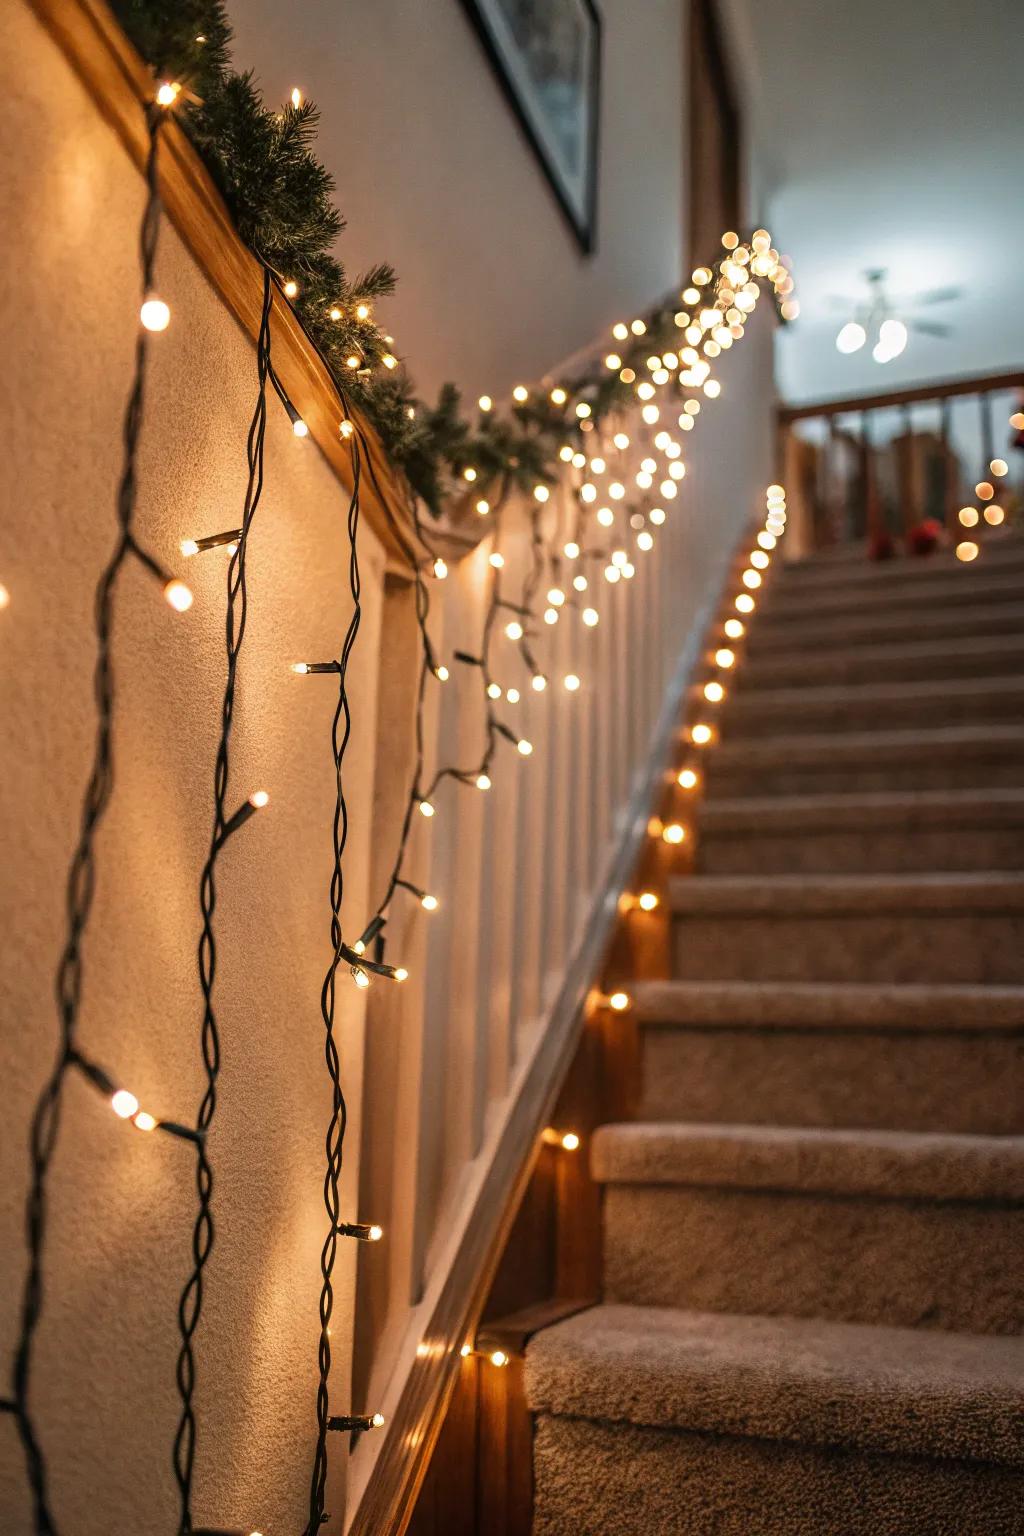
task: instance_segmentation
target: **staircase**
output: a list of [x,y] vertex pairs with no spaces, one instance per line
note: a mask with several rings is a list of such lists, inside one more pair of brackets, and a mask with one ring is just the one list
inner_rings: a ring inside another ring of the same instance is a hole
[[643,1084],[637,1120],[599,1128],[590,1155],[604,1198],[603,1303],[537,1334],[527,1350],[526,1389],[535,1420],[535,1536],[1022,1536],[1024,1525],[1024,979],[1024,542],[1002,538],[968,569],[946,555],[873,567],[847,553],[819,555],[776,576],[720,716],[721,742],[707,750],[694,873],[672,882],[674,979],[632,988],[642,1043]]

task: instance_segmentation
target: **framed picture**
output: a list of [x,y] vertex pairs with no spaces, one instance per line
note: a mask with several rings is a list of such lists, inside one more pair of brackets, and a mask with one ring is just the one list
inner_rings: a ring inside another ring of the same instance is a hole
[[480,35],[504,89],[584,250],[591,253],[595,245],[601,38],[601,22],[594,0],[461,0]]

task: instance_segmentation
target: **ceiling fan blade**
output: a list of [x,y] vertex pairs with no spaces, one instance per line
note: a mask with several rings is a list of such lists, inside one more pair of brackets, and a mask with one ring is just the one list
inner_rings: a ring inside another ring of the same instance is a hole
[[911,318],[906,321],[909,328],[915,332],[932,336],[937,338],[944,339],[952,334],[952,327],[943,324],[922,321]]
[[959,286],[948,286],[929,290],[925,290],[911,296],[910,302],[915,305],[930,305],[957,301],[964,295],[964,289]]

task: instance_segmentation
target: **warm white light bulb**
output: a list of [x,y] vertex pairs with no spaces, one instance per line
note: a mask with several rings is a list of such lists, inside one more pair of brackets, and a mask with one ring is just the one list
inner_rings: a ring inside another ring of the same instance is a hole
[[480,773],[476,778],[476,786],[479,790],[484,791],[489,790],[492,782],[489,776],[485,773]]
[[659,904],[659,898],[655,893],[645,891],[638,896],[637,900],[637,904],[642,911],[649,912],[655,910]]
[[516,620],[512,620],[505,626],[505,632],[508,638],[514,641],[521,639],[524,633],[522,624]]
[[725,696],[725,690],[721,684],[716,681],[710,681],[704,687],[703,691],[705,699],[713,703],[721,702]]
[[676,781],[679,787],[689,790],[695,788],[699,782],[698,775],[695,771],[689,768],[684,768],[679,773]]
[[156,298],[148,298],[142,305],[140,311],[140,319],[144,328],[151,332],[162,332],[168,327],[170,319],[170,308],[163,300]]
[[715,661],[718,666],[724,669],[732,668],[736,659],[733,651],[727,648],[720,648],[715,653]]
[[570,541],[564,545],[563,553],[567,559],[574,560],[578,558],[580,554],[580,546],[574,541]]
[[302,418],[298,416],[292,424],[293,435],[298,438],[305,438],[308,434],[309,430],[308,426]]
[[448,573],[448,569],[445,561],[439,556],[434,559],[432,568],[435,578],[440,580],[446,578]]
[[298,109],[302,103],[302,94],[299,88],[296,87],[292,89],[290,97],[293,108]]
[[187,585],[179,579],[175,578],[168,581],[164,587],[164,595],[170,606],[180,613],[186,612],[193,604],[193,594]]
[[421,814],[428,819],[434,816],[436,810],[430,801],[426,800],[419,800],[419,809]]
[[712,739],[713,734],[710,726],[705,723],[697,723],[691,729],[690,736],[692,741],[698,745],[707,745]]
[[496,569],[502,569],[505,563],[504,558],[500,553],[496,552],[489,555],[489,564]]
[[256,809],[263,809],[269,802],[270,797],[268,792],[264,790],[255,790],[249,797],[249,803]]
[[181,86],[176,82],[163,82],[158,88],[156,94],[156,100],[159,105],[165,108],[173,105],[181,91]]
[[439,901],[437,897],[426,892],[421,899],[421,905],[424,910],[431,911],[437,910],[439,906]]
[[583,609],[582,616],[582,621],[588,627],[595,627],[599,621],[599,615],[596,609],[590,607]]
[[532,679],[531,686],[535,692],[543,692],[547,686],[547,678],[542,674],[535,674]]
[[745,632],[744,625],[740,620],[733,618],[729,618],[724,622],[723,629],[726,636],[731,639],[736,640],[740,639]]
[[517,750],[523,757],[531,755],[533,751],[533,747],[531,742],[524,738],[517,741]]
[[670,845],[677,845],[682,843],[686,836],[686,829],[680,823],[670,823],[664,827],[661,834],[663,841]]
[[132,1119],[139,1111],[139,1103],[135,1095],[125,1089],[119,1089],[112,1094],[111,1101],[111,1108],[118,1117],[124,1119]]
[[567,691],[574,692],[578,690],[580,686],[580,678],[575,674],[571,673],[566,675],[563,681]]

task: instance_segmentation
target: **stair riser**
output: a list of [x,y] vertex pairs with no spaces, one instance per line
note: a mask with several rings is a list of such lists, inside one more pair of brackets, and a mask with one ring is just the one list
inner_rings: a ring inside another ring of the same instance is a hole
[[699,839],[698,871],[712,875],[826,873],[956,872],[1024,869],[1024,826],[943,829],[935,826],[919,830],[882,829],[844,832],[817,831],[782,833],[701,832]]
[[534,1536],[713,1536],[872,1536],[1020,1536],[1024,1474],[976,1463],[918,1459],[540,1415],[534,1442],[535,1495]]
[[637,1116],[642,1120],[1004,1135],[1024,1133],[1024,1038],[973,1033],[960,1035],[867,1031],[649,1028],[643,1032],[643,1092]]
[[1003,1209],[963,1203],[661,1185],[616,1184],[605,1189],[604,1300],[612,1302],[758,1315],[785,1315],[981,1333],[1019,1333],[1024,1323],[1019,1277],[1024,1241],[1024,1209]]
[[888,763],[881,759],[866,758],[841,765],[807,764],[780,761],[762,766],[735,766],[726,764],[712,754],[707,758],[706,779],[708,795],[723,798],[795,794],[818,794],[869,791],[951,790],[992,787],[1015,788],[1024,785],[1024,764],[1018,755],[939,757],[929,757],[923,750],[921,757]]
[[751,628],[747,654],[754,656],[776,654],[780,651],[820,648],[842,650],[858,645],[899,644],[904,642],[1001,635],[1019,640],[1024,633],[1024,606],[1005,603],[989,609],[967,611],[958,609],[871,615],[822,615],[812,620],[803,619],[777,620],[765,614]]
[[1003,696],[985,693],[980,686],[976,694],[965,697],[950,694],[940,699],[933,698],[897,700],[881,698],[822,704],[806,696],[783,705],[770,704],[750,695],[731,702],[721,713],[721,733],[724,740],[735,741],[789,733],[798,735],[855,731],[951,727],[975,724],[1017,724],[1024,715],[1024,698],[1015,691]]
[[834,657],[799,655],[785,662],[764,657],[760,662],[753,657],[736,671],[734,686],[740,694],[755,693],[758,689],[809,686],[838,686],[885,681],[893,682],[1024,674],[1024,653],[1019,645],[1007,645],[974,654],[951,649],[932,657],[905,655],[895,648],[883,661],[872,656],[858,660],[855,652]]
[[915,982],[926,976],[933,983],[1024,984],[1024,914],[942,911],[882,912],[847,916],[835,913],[745,917],[741,913],[685,916],[673,923],[675,974],[680,980],[743,980]]

